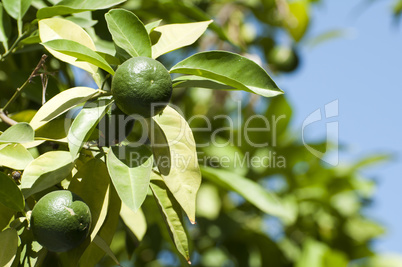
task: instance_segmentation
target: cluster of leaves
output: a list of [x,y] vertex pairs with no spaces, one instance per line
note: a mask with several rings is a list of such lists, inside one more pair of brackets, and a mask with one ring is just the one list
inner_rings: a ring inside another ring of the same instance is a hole
[[[2,0],[0,38],[2,42],[0,84],[1,95],[0,152],[0,248],[3,252],[0,265],[93,266],[98,262],[107,267],[126,260],[137,266],[186,265],[189,258],[195,266],[346,266],[352,261],[355,266],[376,266],[383,261],[397,267],[401,259],[372,257],[370,242],[383,232],[383,228],[363,215],[361,210],[369,204],[375,184],[359,175],[360,168],[384,158],[380,157],[369,158],[345,168],[333,168],[325,165],[296,140],[289,126],[292,109],[275,84],[261,67],[250,60],[237,54],[219,51],[201,52],[176,62],[196,50],[224,49],[240,52],[256,46],[267,55],[277,44],[277,31],[286,31],[295,44],[303,39],[310,20],[310,5],[317,1],[209,1],[190,0],[186,1],[136,1],[26,0]],[[117,146],[99,147],[99,137],[103,135],[96,126],[114,105],[109,90],[110,77],[119,64],[134,56],[146,56],[159,59],[172,66],[169,72],[186,75],[175,76],[173,101],[185,114],[169,107],[161,115],[145,121],[136,121],[134,129],[127,138]],[[48,251],[35,242],[28,228],[27,211],[47,192],[61,188],[69,189],[82,197],[89,205],[94,219],[90,236],[81,246],[69,252],[56,254]],[[95,82],[97,90],[79,85],[75,69],[68,66],[73,65],[88,72]],[[236,155],[242,160],[247,157],[265,158],[264,167],[242,164],[235,160]],[[267,127],[266,120],[252,117],[257,109],[267,119],[283,117],[272,131]],[[231,114],[238,119],[237,129],[221,131],[232,128],[218,114]],[[248,133],[247,137],[255,144],[269,144],[256,149],[245,139],[243,127],[264,130]],[[242,95],[241,114],[236,110],[231,95]],[[229,166],[218,166],[213,158],[230,156]],[[34,68],[44,52],[44,48],[54,56]],[[263,30],[254,36],[249,36],[254,19]],[[192,160],[184,169],[177,161],[177,154]],[[321,150],[331,146],[326,141],[307,145]],[[210,119],[210,126],[203,120],[185,121],[196,114]],[[128,160],[130,154],[141,155],[141,164]],[[196,42],[208,27],[215,32]],[[146,132],[146,144],[137,144],[142,132]],[[206,160],[199,167],[195,157],[196,153]],[[209,143],[212,137],[220,142],[207,146],[195,145]],[[107,10],[118,3],[125,9]],[[256,95],[276,96],[269,101]],[[274,163],[283,157],[284,161],[279,166]],[[191,132],[204,127],[207,131]]]
[[[39,42],[57,59],[83,69],[92,75],[99,88],[75,87],[63,90],[41,105],[28,122],[15,123],[7,117],[5,112],[44,65],[44,57],[24,84],[18,89],[1,110],[2,116],[12,125],[1,134],[1,164],[5,171],[22,171],[19,186],[2,172],[2,178],[5,185],[1,190],[2,213],[7,223],[0,228],[14,229],[6,232],[8,238],[1,240],[5,243],[20,236],[20,245],[8,248],[5,260],[8,264],[38,264],[48,259],[46,249],[34,242],[29,231],[29,216],[25,212],[45,193],[61,187],[80,195],[90,207],[93,219],[90,237],[80,246],[57,257],[66,265],[94,265],[102,256],[102,251],[114,258],[109,246],[120,217],[129,227],[129,231],[134,234],[138,231],[133,218],[144,221],[144,215],[140,209],[148,195],[152,194],[161,211],[169,233],[179,253],[189,262],[190,256],[187,237],[182,216],[182,209],[191,222],[195,223],[196,194],[201,182],[201,173],[197,163],[196,147],[191,130],[184,118],[171,107],[167,107],[162,114],[147,120],[140,120],[143,131],[147,129],[149,144],[126,141],[118,146],[102,147],[96,144],[96,127],[114,103],[112,95],[104,88],[108,78],[119,64],[130,57],[144,56],[154,58],[195,42],[206,29],[210,21],[195,23],[158,26],[160,21],[144,25],[134,13],[121,9],[114,9],[104,14],[108,29],[113,39],[107,51],[98,50],[93,39],[81,26],[65,18],[53,18],[57,16],[82,12],[88,9],[105,9],[121,1],[115,1],[94,5],[88,2],[78,5],[78,2],[71,1],[38,9],[35,20],[25,32],[19,29],[15,47],[28,39],[29,43],[24,48]],[[178,63],[170,69],[171,73],[188,74],[173,80],[174,87],[186,87],[191,86],[221,89],[241,90],[266,96],[275,96],[283,93],[260,66],[245,57],[224,51],[210,51],[196,54]],[[286,213],[281,202],[272,197],[266,197],[264,190],[260,189],[257,197],[265,197],[265,203],[250,199],[268,212],[281,215]],[[38,147],[47,141],[59,144],[59,149],[39,153]],[[67,112],[79,105],[83,106],[75,117],[69,117]],[[22,7],[15,19],[20,26],[26,9]],[[4,45],[3,60],[15,50]],[[180,164],[177,154],[186,159],[187,165]],[[47,89],[45,79],[42,74],[43,92]],[[142,233],[135,237],[140,241]],[[134,154],[140,161],[133,160]],[[4,9],[11,15],[9,8]]]

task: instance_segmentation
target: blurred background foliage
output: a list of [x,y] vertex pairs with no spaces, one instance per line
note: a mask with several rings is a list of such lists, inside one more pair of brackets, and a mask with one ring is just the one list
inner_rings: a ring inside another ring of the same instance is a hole
[[[289,126],[292,118],[292,108],[285,96],[268,99],[246,93],[237,93],[192,88],[175,90],[172,102],[182,109],[186,118],[200,116],[189,123],[195,129],[203,128],[208,130],[194,132],[197,143],[204,144],[214,139],[218,143],[198,148],[204,178],[198,197],[197,225],[187,224],[192,250],[192,266],[262,266],[331,267],[354,266],[402,266],[402,259],[398,256],[377,255],[371,248],[372,242],[386,230],[365,213],[370,205],[376,185],[374,180],[361,175],[361,170],[374,163],[384,160],[385,156],[374,155],[339,167],[332,167],[310,153],[298,138],[298,134]],[[322,4],[320,0],[240,0],[236,1],[220,0],[129,0],[119,6],[132,11],[146,23],[162,19],[162,24],[214,20],[207,33],[196,44],[161,57],[164,64],[170,66],[189,55],[199,51],[223,49],[240,53],[251,58],[263,66],[273,75],[285,75],[297,70],[302,62],[298,51],[300,46],[310,42],[318,42],[338,36],[338,32],[331,32],[306,41],[309,25],[314,22],[314,6]],[[0,35],[2,43],[9,47],[19,37],[12,54],[4,55],[4,48],[0,64],[0,106],[4,105],[14,92],[30,74],[44,52],[43,48],[38,44],[37,25],[34,21],[37,9],[47,5],[56,4],[57,0],[34,0],[23,19],[22,28],[1,9],[1,18],[5,29]],[[123,266],[177,266],[187,264],[176,254],[165,227],[160,224],[160,215],[153,200],[147,199],[143,207],[147,221],[138,221],[137,229],[147,229],[145,235],[134,233],[121,220],[111,246]],[[230,184],[219,182],[218,175],[241,181],[247,178],[286,201],[293,212],[292,216],[285,220],[264,213],[258,205],[249,201],[254,187],[233,188]],[[45,99],[49,99],[60,91],[74,86],[94,84],[83,73],[53,58],[49,58],[44,75],[49,78]],[[84,12],[65,17],[85,28],[93,38],[99,50],[110,51],[114,49],[104,18],[105,10],[90,12]],[[21,97],[9,109],[11,118],[17,121],[29,121],[42,102],[42,81],[37,77],[28,86]],[[256,157],[265,158],[267,167],[234,165],[236,155],[242,157]],[[248,137],[256,144],[267,144],[257,149],[248,143],[243,130],[248,120],[248,127],[266,129],[259,132],[248,132]],[[331,146],[324,139],[308,144],[321,152],[331,153]],[[214,156],[229,156],[232,160],[228,167],[219,167],[213,160]],[[264,120],[259,117],[249,120],[256,113],[264,116],[269,122],[281,116],[275,130],[267,128]],[[46,142],[38,148],[37,155],[54,148],[58,144]],[[219,119],[218,114],[229,114],[238,125],[230,125],[227,120]],[[396,18],[401,15],[402,5],[400,1],[395,4],[394,13]],[[105,257],[99,266],[114,266],[113,261]],[[206,116],[211,122],[210,129],[201,116]],[[215,129],[228,129],[212,136]],[[1,122],[0,130],[6,129],[7,125]],[[242,110],[238,114],[238,104]]]

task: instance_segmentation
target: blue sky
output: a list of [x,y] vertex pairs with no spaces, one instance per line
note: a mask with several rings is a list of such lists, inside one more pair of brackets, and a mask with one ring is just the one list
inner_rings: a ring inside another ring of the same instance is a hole
[[[294,108],[294,128],[300,132],[302,123],[309,114],[335,100],[339,100],[339,116],[330,120],[339,122],[339,142],[346,145],[346,151],[340,154],[340,162],[355,160],[374,153],[392,153],[395,157],[393,161],[368,168],[364,174],[377,179],[379,184],[375,197],[375,203],[368,211],[368,215],[384,224],[388,230],[387,234],[374,244],[377,251],[402,253],[402,211],[402,166],[401,162],[402,140],[402,126],[401,122],[402,108],[401,100],[402,96],[402,22],[400,28],[394,27],[391,11],[392,0],[376,1],[369,7],[358,13],[356,8],[366,1],[362,0],[345,1],[325,0],[323,4],[313,10],[315,16],[307,37],[312,37],[329,30],[338,29],[345,29],[348,33],[346,37],[331,40],[312,48],[305,45],[302,50],[303,66],[294,74],[281,76],[276,78],[277,83],[286,93]],[[325,121],[309,129],[309,136],[325,138]]]

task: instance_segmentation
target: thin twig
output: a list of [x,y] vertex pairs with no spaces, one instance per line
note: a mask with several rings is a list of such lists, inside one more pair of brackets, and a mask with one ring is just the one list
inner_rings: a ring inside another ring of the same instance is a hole
[[42,85],[42,106],[46,101],[46,91],[48,82],[48,78],[46,74],[42,73],[40,74]]
[[16,92],[14,94],[10,99],[5,105],[2,110],[4,111],[8,108],[10,104],[12,104],[15,100],[20,94],[23,89],[32,81],[33,77],[37,76],[37,73],[39,70],[43,65],[44,64],[47,57],[47,55],[45,54],[43,55],[42,55],[41,59],[31,74],[21,87],[17,88]]

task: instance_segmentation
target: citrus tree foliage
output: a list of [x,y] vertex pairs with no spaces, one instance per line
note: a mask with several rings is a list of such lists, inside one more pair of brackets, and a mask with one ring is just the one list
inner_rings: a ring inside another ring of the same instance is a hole
[[[284,30],[295,44],[304,38],[310,19],[310,1],[241,1],[227,4],[223,1],[153,1],[3,0],[0,4],[1,80],[0,123],[0,262],[2,266],[107,266],[116,264],[142,266],[178,265],[216,266],[345,266],[351,262],[357,266],[365,266],[386,260],[401,262],[397,259],[374,257],[369,243],[383,232],[383,228],[362,214],[362,209],[369,204],[375,184],[359,175],[360,169],[385,157],[371,157],[344,168],[328,166],[309,152],[295,137],[289,126],[293,109],[266,70],[243,53],[253,44],[269,58],[269,53],[276,45],[275,31]],[[111,79],[119,65],[137,55],[161,60],[172,74],[174,91],[172,102],[161,114],[148,119],[135,118],[134,128],[125,134],[109,137],[107,130],[115,126],[103,127],[114,110],[114,100],[110,91]],[[35,241],[29,227],[30,212],[40,198],[49,192],[65,188],[82,197],[91,209],[92,223],[89,236],[81,245],[69,251],[57,254],[48,250]],[[246,22],[253,16],[265,31],[261,34],[249,35],[253,25]],[[280,69],[277,62],[268,62],[272,70],[279,72],[293,71],[297,67]],[[309,144],[317,150],[326,150],[328,140]],[[233,94],[242,97],[240,109],[232,99]],[[225,114],[237,119],[235,125],[224,119]],[[268,122],[276,118],[275,129],[269,127]],[[79,82],[80,77],[87,77],[90,82]],[[259,164],[247,164],[254,160],[263,159]],[[229,158],[224,164],[216,159]],[[259,131],[244,131],[248,127]]]

